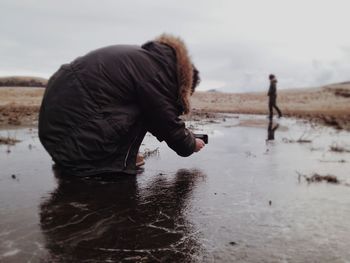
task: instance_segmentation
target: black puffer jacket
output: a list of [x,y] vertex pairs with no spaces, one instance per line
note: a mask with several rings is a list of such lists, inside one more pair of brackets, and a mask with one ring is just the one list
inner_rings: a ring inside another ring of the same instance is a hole
[[96,50],[76,59],[72,63],[63,65],[50,79],[42,103],[39,118],[39,138],[47,151],[58,165],[69,172],[76,175],[89,175],[107,172],[114,172],[135,173],[135,163],[137,152],[146,132],[151,132],[160,141],[164,141],[178,154],[182,156],[190,156],[195,150],[195,139],[192,133],[185,128],[185,124],[178,116],[189,111],[189,98],[191,94],[192,80],[192,64],[187,53],[186,47],[180,39],[164,35],[159,38],[142,46],[115,45]]

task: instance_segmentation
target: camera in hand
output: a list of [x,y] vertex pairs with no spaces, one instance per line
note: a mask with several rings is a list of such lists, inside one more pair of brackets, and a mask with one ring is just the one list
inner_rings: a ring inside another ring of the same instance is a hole
[[197,138],[203,140],[205,144],[208,144],[208,135],[206,134],[194,134],[195,138]]

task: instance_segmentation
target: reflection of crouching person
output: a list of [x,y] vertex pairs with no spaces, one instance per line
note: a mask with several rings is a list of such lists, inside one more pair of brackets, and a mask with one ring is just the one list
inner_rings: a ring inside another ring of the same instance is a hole
[[76,59],[69,64],[63,65],[50,79],[42,101],[39,118],[39,137],[43,145],[58,166],[72,174],[79,175],[89,175],[109,172],[136,173],[136,157],[141,143],[147,131],[151,132],[160,141],[165,141],[179,156],[188,156],[204,147],[204,142],[197,138],[186,128],[184,122],[178,117],[184,113],[188,113],[190,109],[189,99],[199,82],[198,72],[191,62],[184,43],[180,39],[167,35],[162,36],[141,46],[117,45],[107,47],[96,50]]
[[277,81],[276,77],[272,74],[270,76],[269,74],[270,86],[268,91],[269,101],[269,119],[271,120],[273,117],[273,108],[275,108],[278,113],[279,117],[278,115],[279,118],[282,117],[282,114],[280,110],[277,106],[276,104],[277,94]]

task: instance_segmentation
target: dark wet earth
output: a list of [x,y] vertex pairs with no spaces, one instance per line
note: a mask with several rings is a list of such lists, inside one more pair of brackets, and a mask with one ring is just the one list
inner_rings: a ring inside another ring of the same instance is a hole
[[[322,127],[314,127],[301,121],[283,119],[269,127],[267,120],[256,116],[225,116],[213,121],[192,122],[188,123],[196,132],[209,134],[209,143],[203,151],[188,158],[181,158],[151,136],[146,136],[141,151],[149,152],[159,147],[159,151],[151,153],[143,170],[137,177],[127,176],[106,179],[74,180],[59,180],[54,177],[51,160],[39,143],[36,129],[6,130],[0,131],[0,135],[15,137],[23,141],[13,146],[0,145],[0,262],[350,262],[350,152],[350,133]],[[340,183],[307,182],[306,178],[315,174],[336,176]]]

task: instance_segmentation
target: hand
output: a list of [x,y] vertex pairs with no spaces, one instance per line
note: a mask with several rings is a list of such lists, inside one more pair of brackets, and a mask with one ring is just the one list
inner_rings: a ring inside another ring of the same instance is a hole
[[195,141],[195,145],[196,143],[195,148],[195,152],[199,152],[205,145],[204,141],[200,139],[196,138]]

